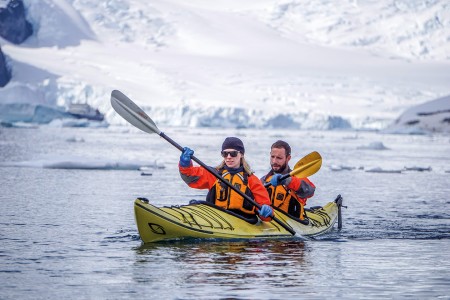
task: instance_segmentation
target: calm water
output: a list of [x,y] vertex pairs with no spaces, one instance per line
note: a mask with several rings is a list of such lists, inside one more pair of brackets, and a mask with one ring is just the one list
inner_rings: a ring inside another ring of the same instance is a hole
[[[268,170],[268,154],[271,143],[280,138],[287,140],[293,147],[293,163],[311,151],[317,150],[323,157],[323,168],[310,179],[319,187],[308,205],[322,205],[340,193],[344,198],[344,228],[313,240],[296,239],[280,241],[189,241],[142,245],[134,222],[133,201],[137,196],[144,196],[157,205],[183,204],[192,199],[203,199],[205,192],[187,188],[179,177],[177,167],[179,151],[157,136],[137,132],[128,128],[92,129],[53,128],[19,129],[0,128],[0,163],[65,159],[132,160],[162,162],[166,168],[151,170],[153,176],[140,176],[140,171],[54,169],[0,166],[0,299],[274,299],[298,297],[312,299],[407,299],[450,299],[450,172],[450,137],[380,135],[375,133],[238,130],[231,132],[220,130],[170,129],[165,132],[174,140],[195,150],[196,156],[204,162],[213,165],[219,161],[219,146],[226,135],[242,136],[247,150],[246,154],[258,176]],[[389,171],[415,166],[432,167],[431,172],[369,173],[363,171],[377,166]],[[374,141],[383,143],[389,150],[357,149]],[[332,164],[356,167],[350,171],[333,171],[329,168]]]

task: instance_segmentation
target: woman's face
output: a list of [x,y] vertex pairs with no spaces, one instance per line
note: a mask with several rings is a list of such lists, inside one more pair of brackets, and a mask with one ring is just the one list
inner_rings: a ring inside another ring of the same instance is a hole
[[[228,168],[237,168],[240,166],[241,158],[243,155],[242,153],[234,149],[226,149],[222,151],[222,156],[224,157],[224,161]],[[234,157],[232,156],[237,155]]]

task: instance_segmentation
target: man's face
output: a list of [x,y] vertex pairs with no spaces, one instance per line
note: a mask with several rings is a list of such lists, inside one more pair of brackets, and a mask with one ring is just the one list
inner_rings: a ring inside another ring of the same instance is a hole
[[285,169],[291,157],[290,155],[286,156],[286,153],[284,148],[272,148],[270,154],[270,163],[273,171],[278,173]]

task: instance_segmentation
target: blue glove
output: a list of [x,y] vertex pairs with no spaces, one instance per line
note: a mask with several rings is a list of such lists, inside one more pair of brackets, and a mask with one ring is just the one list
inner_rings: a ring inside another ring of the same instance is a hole
[[283,183],[280,180],[280,179],[282,175],[280,174],[275,174],[271,177],[270,182],[270,184],[275,187],[281,184]]
[[185,167],[189,167],[191,164],[191,157],[193,156],[194,152],[194,151],[187,147],[184,147],[182,153],[180,157],[180,163],[179,161],[180,166]]
[[261,208],[258,213],[259,213],[259,215],[265,218],[270,217],[268,216],[273,216],[273,210],[271,206],[265,204],[261,206]]

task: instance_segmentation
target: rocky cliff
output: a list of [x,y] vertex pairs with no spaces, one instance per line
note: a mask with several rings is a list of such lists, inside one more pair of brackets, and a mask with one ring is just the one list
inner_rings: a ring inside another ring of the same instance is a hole
[[0,7],[0,36],[9,41],[15,44],[19,44],[26,40],[33,33],[33,29],[31,23],[26,20],[25,9],[24,5],[22,0],[12,0],[4,7]]

